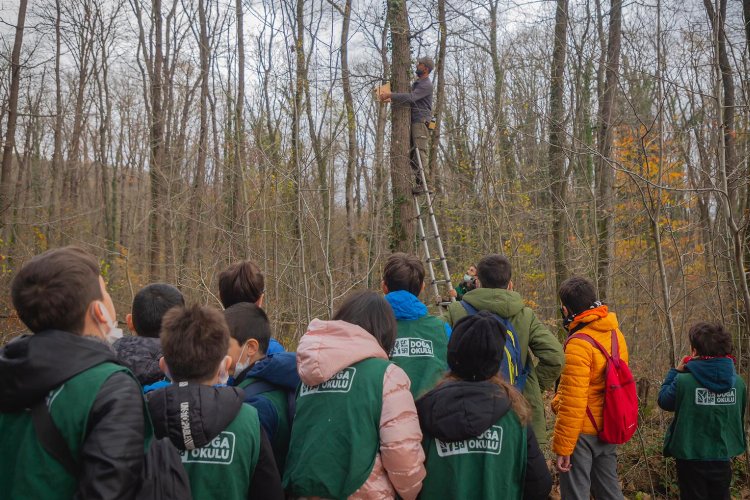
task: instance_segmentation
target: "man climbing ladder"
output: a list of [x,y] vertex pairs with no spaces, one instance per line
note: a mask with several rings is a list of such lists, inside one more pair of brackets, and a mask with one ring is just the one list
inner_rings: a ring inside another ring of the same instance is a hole
[[[428,168],[428,133],[432,116],[432,104],[433,86],[429,76],[435,67],[432,58],[425,57],[418,60],[416,71],[417,78],[412,84],[411,92],[401,93],[381,92],[380,99],[384,102],[391,101],[395,105],[410,106],[411,110],[410,142],[411,148],[411,166],[415,176],[415,185],[413,190],[416,195],[418,191],[425,190],[419,171],[421,167],[425,172]],[[419,151],[419,160],[416,156]]]
[[[442,297],[438,285],[443,284],[447,286],[447,291],[453,290],[445,255],[433,208],[432,195],[427,186],[428,138],[432,116],[432,97],[433,87],[429,75],[435,67],[431,58],[420,58],[416,67],[417,79],[413,82],[411,92],[405,93],[382,92],[378,95],[383,102],[390,101],[397,105],[409,105],[411,113],[410,141],[411,167],[415,177],[412,193],[414,198],[419,238],[422,244],[430,280],[430,287],[438,303],[445,305],[453,300],[448,292]],[[437,279],[433,263],[440,263],[443,279]],[[425,219],[427,219],[427,229],[432,233],[425,233]],[[434,251],[431,251],[431,245],[434,241]],[[438,258],[432,258],[436,251]]]

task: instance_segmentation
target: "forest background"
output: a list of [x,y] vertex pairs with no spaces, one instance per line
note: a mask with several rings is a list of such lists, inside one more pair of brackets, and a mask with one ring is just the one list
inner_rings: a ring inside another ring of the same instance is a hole
[[[0,178],[0,332],[4,341],[24,331],[9,302],[8,283],[26,259],[51,247],[77,243],[98,256],[121,321],[135,292],[146,283],[163,280],[179,286],[190,300],[217,305],[216,273],[237,259],[255,259],[266,275],[266,302],[277,336],[292,348],[312,317],[328,317],[341,299],[354,288],[378,288],[383,262],[393,249],[421,253],[416,237],[408,161],[408,111],[380,104],[372,96],[373,87],[390,80],[395,91],[407,91],[417,57],[433,56],[437,127],[431,138],[429,181],[453,280],[486,253],[505,253],[513,262],[515,288],[555,333],[561,329],[555,291],[562,280],[575,273],[595,280],[601,296],[617,314],[628,341],[643,412],[641,431],[623,450],[620,474],[629,497],[677,497],[673,465],[661,457],[661,439],[670,417],[655,408],[655,395],[666,369],[688,351],[686,331],[697,320],[722,321],[733,333],[740,372],[750,372],[750,296],[747,279],[750,196],[750,0],[545,0],[126,0],[20,0],[0,3],[0,128],[3,151]],[[737,460],[735,494],[747,497],[747,456]]]

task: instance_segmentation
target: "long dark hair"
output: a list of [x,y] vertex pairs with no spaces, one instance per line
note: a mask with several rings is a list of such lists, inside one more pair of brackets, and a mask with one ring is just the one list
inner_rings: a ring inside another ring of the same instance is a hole
[[375,337],[386,353],[390,353],[395,342],[397,331],[397,326],[394,314],[390,305],[380,294],[371,291],[365,290],[355,292],[348,296],[340,306],[333,316],[333,320],[341,320],[361,327]]

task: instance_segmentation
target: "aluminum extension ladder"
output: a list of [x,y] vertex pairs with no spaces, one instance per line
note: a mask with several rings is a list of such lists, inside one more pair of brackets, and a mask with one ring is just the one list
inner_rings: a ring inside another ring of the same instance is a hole
[[[419,148],[415,147],[419,178],[422,186],[417,186],[412,192],[416,209],[416,214],[419,236],[423,246],[425,261],[429,274],[431,290],[438,304],[445,307],[451,302],[455,300],[450,293],[453,288],[444,250],[433,208],[432,194],[429,190]],[[443,279],[437,279],[433,263],[439,263],[443,274]],[[448,293],[445,297],[441,297],[438,284],[446,284]],[[430,248],[430,242],[434,242],[438,257],[433,259]],[[427,218],[432,233],[426,234],[424,218]],[[423,196],[425,201],[425,207],[419,201]]]

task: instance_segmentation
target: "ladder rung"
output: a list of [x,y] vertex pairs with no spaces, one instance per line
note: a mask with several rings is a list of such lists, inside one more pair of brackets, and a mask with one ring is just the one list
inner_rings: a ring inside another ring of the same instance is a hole
[[448,259],[446,258],[448,257],[444,257],[440,258],[429,258],[425,259],[426,264],[427,263],[432,262],[440,262]]
[[437,234],[427,234],[421,237],[421,238],[423,241],[427,239],[439,239],[441,235]]
[[435,280],[433,280],[432,279],[431,284],[446,284],[450,283],[450,280],[444,279],[439,279]]

